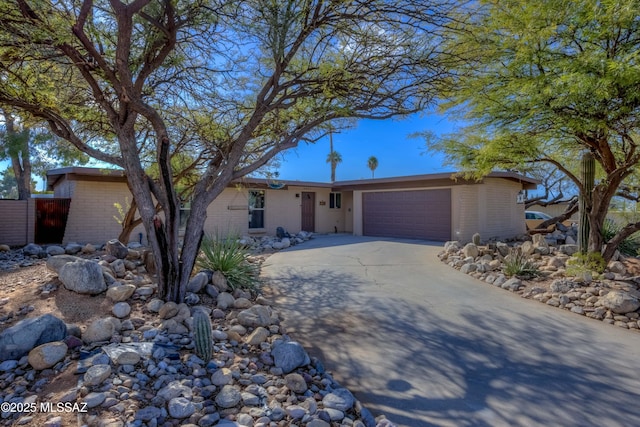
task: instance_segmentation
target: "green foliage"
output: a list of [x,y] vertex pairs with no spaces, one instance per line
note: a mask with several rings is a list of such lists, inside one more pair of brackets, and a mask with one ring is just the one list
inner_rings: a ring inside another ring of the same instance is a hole
[[213,271],[220,271],[226,278],[229,286],[233,289],[239,288],[246,289],[253,289],[258,285],[259,266],[248,261],[249,252],[240,242],[238,236],[234,235],[229,235],[223,238],[218,235],[214,237],[210,236],[204,237],[201,247],[201,253],[196,264],[202,269],[207,269]]
[[194,311],[193,318],[193,333],[195,344],[195,351],[197,356],[205,362],[209,362],[211,359],[213,351],[213,343],[211,322],[207,313],[204,310],[198,309]]
[[586,273],[595,273],[600,274],[604,272],[607,264],[601,254],[597,252],[591,252],[587,253],[577,253],[567,260],[567,265],[566,274],[570,276],[582,276]]
[[480,245],[481,241],[481,237],[479,233],[475,233],[472,237],[472,241],[476,246]]
[[116,221],[118,224],[122,225],[125,220],[128,211],[131,205],[131,204],[128,197],[125,197],[125,200],[124,205],[118,202],[114,202],[114,206],[117,210],[118,214],[113,216],[113,217]]
[[[626,238],[619,244],[617,248],[623,255],[632,256],[636,256],[640,247],[640,236],[637,232]],[[613,238],[623,227],[611,219],[606,219],[603,224],[602,233],[604,241],[607,242]]]
[[522,251],[518,246],[517,248],[512,248],[509,253],[505,258],[503,264],[503,273],[508,276],[515,276],[525,278],[530,278],[535,276],[538,274],[538,270],[535,264],[529,260],[527,256]]

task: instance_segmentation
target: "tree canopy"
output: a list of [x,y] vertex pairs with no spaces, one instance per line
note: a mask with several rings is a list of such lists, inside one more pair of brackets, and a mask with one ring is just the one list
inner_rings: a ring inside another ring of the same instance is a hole
[[[159,296],[181,302],[199,249],[207,207],[231,181],[261,168],[282,151],[323,137],[329,127],[338,128],[358,118],[382,119],[410,114],[430,106],[447,80],[448,56],[440,47],[455,4],[447,0],[348,1],[318,0],[201,0],[197,1],[139,0],[124,2],[117,0],[48,1],[0,0],[0,103],[47,121],[52,132],[93,158],[124,168],[158,266]],[[198,175],[182,245],[179,238],[179,202],[171,156],[186,151]],[[145,171],[150,163],[157,163],[157,175],[151,176]],[[156,216],[156,200],[163,216]]]
[[[474,4],[474,10],[461,17],[459,30],[447,46],[463,59],[456,68],[457,82],[443,107],[466,122],[459,132],[428,144],[431,149],[444,151],[452,162],[477,175],[483,175],[495,168],[525,170],[538,163],[549,163],[564,173],[581,192],[583,188],[578,171],[578,161],[584,151],[592,152],[598,164],[600,178],[587,204],[591,226],[589,250],[600,251],[602,247],[602,225],[612,198],[633,174],[640,159],[638,150],[640,123],[640,20],[638,13],[640,2],[633,0],[598,1],[594,0],[545,0],[533,2],[485,0]],[[631,233],[640,228],[640,224],[631,224],[623,233]],[[607,257],[614,253],[615,237],[605,252]]]

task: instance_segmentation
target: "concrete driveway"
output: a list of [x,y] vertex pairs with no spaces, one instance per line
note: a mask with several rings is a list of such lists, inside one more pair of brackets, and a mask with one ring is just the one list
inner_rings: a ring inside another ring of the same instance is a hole
[[271,255],[263,272],[268,279],[274,304],[284,318],[288,331],[314,355],[320,358],[336,380],[349,388],[374,414],[383,413],[398,425],[414,427],[431,426],[640,426],[640,333],[625,330],[520,297],[469,277],[442,264],[436,257],[443,245],[420,241],[381,239],[337,235],[318,236],[302,245]]

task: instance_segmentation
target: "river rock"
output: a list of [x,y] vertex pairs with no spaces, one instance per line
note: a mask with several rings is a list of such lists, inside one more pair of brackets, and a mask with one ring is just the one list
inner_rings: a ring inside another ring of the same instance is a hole
[[246,327],[267,327],[271,324],[271,320],[272,312],[270,307],[257,304],[249,308],[238,313],[237,319],[240,324]]
[[82,335],[82,340],[89,344],[96,342],[109,341],[116,331],[115,326],[114,319],[110,317],[94,320],[87,328]]
[[52,367],[57,363],[65,358],[68,348],[64,342],[59,341],[57,342],[51,342],[40,345],[31,350],[28,355],[28,362],[35,370],[43,370]]
[[109,240],[106,244],[105,249],[106,253],[115,257],[119,259],[125,259],[127,256],[129,251],[127,247],[122,243],[116,239],[112,239],[114,240]]
[[89,294],[94,295],[104,292],[107,288],[102,272],[102,268],[98,263],[82,259],[78,259],[75,261],[66,263],[60,268],[59,277],[66,289],[83,294]]
[[229,385],[225,385],[218,393],[215,399],[215,403],[222,408],[230,408],[234,407],[239,404],[242,398],[240,391],[236,387]]
[[113,306],[112,311],[115,317],[119,318],[123,318],[129,315],[131,311],[131,307],[128,303],[124,302],[118,302]]
[[187,287],[187,292],[197,293],[201,291],[205,287],[209,281],[209,275],[204,272],[199,272],[193,277],[189,280]]
[[53,246],[48,246],[45,251],[49,255],[53,256],[65,254],[65,249],[60,246],[56,245],[51,245]]
[[310,358],[302,346],[298,342],[292,341],[287,342],[280,342],[276,344],[271,353],[274,359],[275,366],[282,369],[283,373],[287,374],[299,367],[307,365],[310,363]]
[[131,297],[136,290],[136,286],[131,284],[125,284],[121,285],[113,286],[107,289],[106,295],[111,301],[116,302],[121,302],[125,301]]
[[36,318],[25,319],[0,333],[0,361],[18,359],[26,355],[35,347],[45,343],[64,340],[67,333],[67,328],[65,323],[60,319],[50,314],[46,314]]
[[219,292],[225,292],[229,290],[228,282],[226,278],[223,273],[219,271],[215,271],[212,275],[211,282],[213,286],[217,288]]
[[171,417],[179,419],[183,419],[189,417],[195,413],[196,409],[193,403],[189,400],[183,397],[177,397],[170,400],[168,404],[168,410]]
[[463,249],[463,253],[465,257],[469,257],[476,258],[479,254],[479,250],[477,246],[473,243],[469,243],[465,245]]
[[322,400],[323,406],[326,408],[330,408],[345,412],[351,409],[355,403],[355,399],[351,392],[344,388],[337,388],[332,392],[326,395]]
[[106,364],[99,364],[90,367],[84,375],[84,385],[89,386],[94,386],[102,384],[107,378],[109,378],[112,372],[110,365]]
[[39,256],[46,255],[42,247],[38,245],[33,243],[28,243],[22,250],[24,255],[29,256]]

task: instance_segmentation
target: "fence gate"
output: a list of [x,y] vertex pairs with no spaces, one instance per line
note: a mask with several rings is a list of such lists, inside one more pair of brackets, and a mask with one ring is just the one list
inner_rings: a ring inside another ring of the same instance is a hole
[[71,199],[36,199],[36,215],[35,238],[35,243],[42,244],[62,243],[64,236]]

